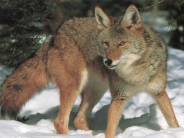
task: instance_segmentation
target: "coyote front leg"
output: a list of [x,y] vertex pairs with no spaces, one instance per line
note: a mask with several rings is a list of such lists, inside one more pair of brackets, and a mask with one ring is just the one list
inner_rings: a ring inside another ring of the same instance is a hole
[[117,127],[119,123],[120,117],[121,119],[123,109],[125,105],[125,104],[129,98],[130,97],[124,96],[120,96],[118,93],[117,95],[112,101],[110,107],[108,111],[107,129],[106,130],[105,137],[108,138],[114,138]]
[[[101,82],[96,80],[90,81],[89,81],[86,87],[83,91],[81,96],[82,98],[82,102],[78,111],[78,112],[75,117],[74,121],[74,125],[75,125],[77,129],[88,130],[90,129],[90,127],[88,123],[91,115],[92,110],[94,107],[102,97],[108,88],[108,85],[105,79],[104,79],[103,83],[99,83]],[[92,78],[92,76],[89,77]]]
[[153,96],[157,102],[159,107],[163,114],[167,122],[170,127],[179,127],[178,122],[176,119],[171,103],[169,98],[166,92],[164,91],[158,94]]

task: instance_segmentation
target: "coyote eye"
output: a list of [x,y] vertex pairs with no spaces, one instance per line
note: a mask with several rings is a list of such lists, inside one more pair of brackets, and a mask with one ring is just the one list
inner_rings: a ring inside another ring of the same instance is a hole
[[109,43],[107,42],[102,43],[105,45],[103,46],[109,47]]
[[119,46],[123,46],[127,43],[125,41],[121,41],[118,45]]

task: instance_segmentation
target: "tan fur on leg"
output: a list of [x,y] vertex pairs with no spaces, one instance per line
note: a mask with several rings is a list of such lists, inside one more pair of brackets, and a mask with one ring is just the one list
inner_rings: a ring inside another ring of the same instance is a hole
[[160,107],[160,109],[162,112],[166,120],[170,127],[179,127],[178,121],[176,119],[171,103],[169,98],[166,92],[165,91],[161,93],[160,93],[157,95],[153,96],[157,102],[159,107]]

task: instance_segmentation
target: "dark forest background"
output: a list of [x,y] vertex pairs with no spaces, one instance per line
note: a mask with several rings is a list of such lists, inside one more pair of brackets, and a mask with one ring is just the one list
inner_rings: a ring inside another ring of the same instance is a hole
[[52,36],[60,25],[67,20],[73,17],[85,17],[94,16],[94,7],[98,5],[103,8],[104,11],[110,15],[118,17],[122,17],[127,7],[131,4],[135,4],[138,8],[141,13],[152,13],[150,18],[156,20],[158,14],[163,11],[167,13],[166,16],[166,25],[168,28],[169,36],[167,44],[176,48],[184,50],[184,0],[120,0],[0,0],[0,65],[4,65],[10,67],[15,67],[32,55],[34,54],[49,37]]

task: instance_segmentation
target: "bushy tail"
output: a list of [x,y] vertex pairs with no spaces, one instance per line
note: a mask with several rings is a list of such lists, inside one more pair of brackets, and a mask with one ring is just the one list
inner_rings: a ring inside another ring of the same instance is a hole
[[1,115],[5,117],[7,116],[12,118],[16,117],[20,109],[25,102],[32,97],[34,93],[39,91],[47,84],[48,80],[46,63],[47,59],[47,55],[49,47],[49,42],[47,42],[35,55],[35,56],[31,58],[26,61],[19,67],[8,77],[4,83],[2,88],[2,92],[0,93],[0,97]]

